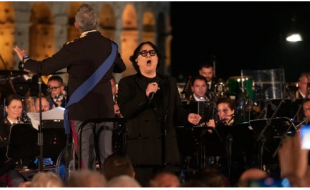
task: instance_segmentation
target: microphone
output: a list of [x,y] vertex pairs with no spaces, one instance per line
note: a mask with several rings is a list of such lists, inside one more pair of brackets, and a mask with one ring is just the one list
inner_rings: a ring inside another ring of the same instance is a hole
[[[156,92],[151,92],[149,95],[149,105],[150,105],[155,93]],[[155,81],[159,87],[159,81],[157,77],[156,76],[156,81]]]

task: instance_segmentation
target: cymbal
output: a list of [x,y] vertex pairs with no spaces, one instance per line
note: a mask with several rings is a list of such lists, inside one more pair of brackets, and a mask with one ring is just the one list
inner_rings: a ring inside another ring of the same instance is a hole
[[28,72],[17,70],[0,70],[0,75],[9,76],[14,76],[28,74]]

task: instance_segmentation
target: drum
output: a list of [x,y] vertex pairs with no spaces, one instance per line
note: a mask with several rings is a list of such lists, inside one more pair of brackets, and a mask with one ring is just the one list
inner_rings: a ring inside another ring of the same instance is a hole
[[238,95],[242,90],[242,84],[243,82],[243,87],[245,91],[251,100],[254,100],[255,96],[255,92],[253,79],[251,77],[247,76],[243,76],[243,80],[241,77],[242,76],[232,76],[234,77],[230,77],[227,82],[228,89],[228,93],[231,95]]

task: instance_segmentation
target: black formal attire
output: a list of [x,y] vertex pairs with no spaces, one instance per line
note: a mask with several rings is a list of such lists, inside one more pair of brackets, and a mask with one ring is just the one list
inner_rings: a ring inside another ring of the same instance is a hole
[[[181,104],[180,98],[175,79],[169,76],[159,74],[154,78],[148,78],[139,73],[138,74],[126,77],[120,80],[118,87],[118,102],[121,114],[128,119],[127,125],[128,129],[127,153],[131,160],[134,166],[148,167],[149,169],[158,166],[163,166],[180,162],[179,161],[179,153],[177,144],[175,126],[181,124],[185,125],[187,121],[187,113]],[[154,95],[151,101],[146,95],[146,91],[147,85],[152,82],[157,82],[160,88]],[[141,177],[146,177],[146,173],[140,176],[137,168],[135,168],[137,179],[144,186],[148,178],[141,179]]]
[[18,173],[19,172],[15,170],[15,160],[12,159],[7,157],[7,147],[5,142],[9,142],[9,138],[12,125],[6,118],[1,120],[0,125],[0,176],[0,182],[5,183],[7,186],[12,187],[17,187],[20,183],[24,182],[24,179],[22,175]]
[[[83,33],[80,38],[66,44],[55,54],[53,56],[42,61],[37,61],[30,59],[25,62],[24,67],[32,72],[39,73],[46,75],[53,73],[66,67],[69,74],[68,89],[68,101],[75,90],[83,84],[102,64],[108,57],[112,51],[111,40],[103,36],[97,31],[90,31],[87,33]],[[74,139],[77,143],[77,131],[82,122],[88,119],[97,118],[114,118],[114,113],[112,93],[110,80],[112,76],[112,72],[122,73],[126,68],[126,67],[118,52],[115,59],[111,67],[96,86],[80,101],[69,107],[69,119],[73,121],[71,127]],[[91,124],[86,126],[85,131],[83,131],[83,145],[82,156],[84,165],[86,168],[90,168],[94,167],[95,152],[91,151],[93,148]],[[103,142],[98,144],[101,146],[107,142]],[[105,146],[111,148],[111,143]],[[106,127],[102,125],[97,125],[97,127]]]

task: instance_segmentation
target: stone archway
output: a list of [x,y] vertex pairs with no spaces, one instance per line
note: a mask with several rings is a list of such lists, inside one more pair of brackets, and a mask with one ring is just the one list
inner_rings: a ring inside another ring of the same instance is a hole
[[68,21],[67,36],[67,40],[70,41],[71,41],[79,37],[80,36],[80,32],[76,29],[74,25],[76,12],[80,5],[82,5],[82,2],[72,2],[70,5],[68,12]]
[[122,73],[122,77],[123,77],[137,73],[133,67],[132,64],[129,59],[130,57],[133,53],[135,49],[138,45],[138,36],[139,34],[137,24],[137,20],[136,11],[133,5],[128,3],[125,7],[122,15],[123,29],[121,36],[121,52],[122,58],[126,65],[126,71]]
[[143,18],[143,29],[142,38],[142,42],[149,41],[155,44],[156,33],[155,32],[155,21],[153,13],[149,11],[148,11],[144,13]]
[[48,5],[44,2],[34,2],[31,9],[31,14],[30,21],[31,25],[29,31],[29,51],[30,57],[31,57],[37,60],[42,60],[53,55],[55,51],[54,30],[53,20],[52,13]]
[[107,4],[106,4],[104,5],[103,5],[99,14],[99,30],[103,36],[104,36],[111,39],[111,40],[115,40],[115,31],[116,21],[114,13],[114,11],[111,5]]
[[[15,13],[14,8],[11,2],[0,2],[0,54],[5,64],[7,69],[9,69],[13,68],[14,63],[13,58],[14,36],[14,27]],[[1,70],[5,69],[4,65],[0,62],[0,68]]]

